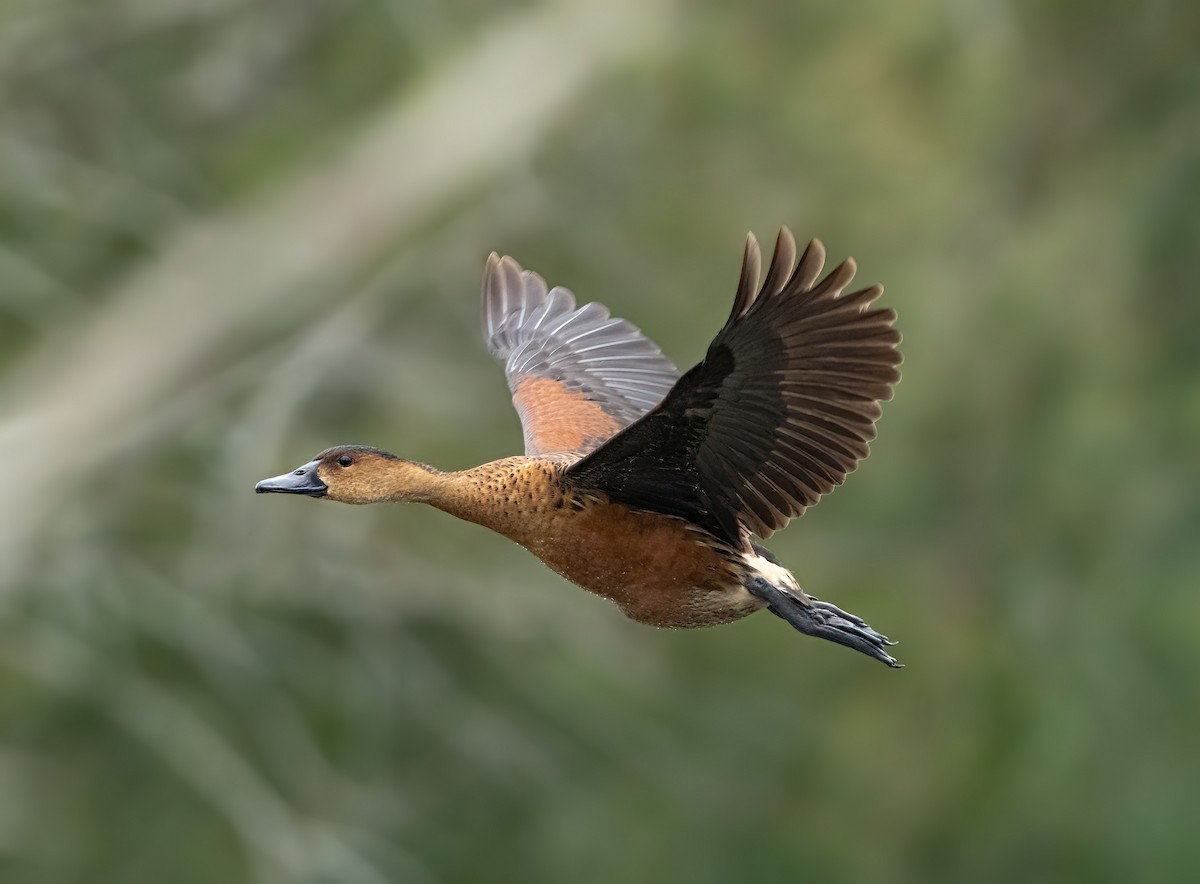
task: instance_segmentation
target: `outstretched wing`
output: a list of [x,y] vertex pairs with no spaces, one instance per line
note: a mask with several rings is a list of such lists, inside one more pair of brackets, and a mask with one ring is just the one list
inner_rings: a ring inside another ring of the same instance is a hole
[[814,239],[796,264],[796,244],[789,230],[782,229],[762,289],[757,289],[762,256],[753,235],[748,238],[740,282],[730,318],[711,344],[703,361],[684,375],[659,406],[567,471],[566,480],[577,487],[599,490],[631,506],[683,517],[732,544],[742,545],[744,529],[765,539],[839,484],[867,454],[882,401],[892,397],[891,385],[899,379],[899,334],[893,327],[895,313],[889,309],[866,309],[882,292],[880,285],[843,295],[857,268],[849,258],[817,283],[825,258],[824,247]]
[[514,259],[493,254],[488,259],[483,288],[483,333],[491,354],[505,360],[505,370],[515,406],[523,426],[526,455],[560,452],[586,454],[659,403],[678,378],[678,371],[653,342],[627,321],[610,317],[606,308],[594,302],[577,309],[571,291],[560,287],[548,290],[543,278],[534,272],[523,270]]

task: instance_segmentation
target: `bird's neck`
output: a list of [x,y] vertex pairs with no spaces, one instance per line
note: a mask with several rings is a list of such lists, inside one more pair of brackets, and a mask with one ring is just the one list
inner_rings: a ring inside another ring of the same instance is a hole
[[381,465],[382,475],[374,478],[373,483],[376,487],[375,499],[380,501],[399,502],[416,502],[429,503],[439,507],[439,501],[445,496],[451,475],[426,465],[401,459],[387,460]]
[[478,469],[456,472],[444,472],[424,464],[395,458],[382,465],[382,473],[372,478],[375,489],[375,499],[381,502],[409,502],[426,503],[460,517],[467,518],[460,511],[467,507],[475,497],[480,484],[477,480]]
[[391,498],[397,500],[415,500],[427,503],[460,519],[482,525],[514,539],[518,537],[528,503],[534,497],[525,458],[517,457],[493,462],[459,472],[444,473],[432,471],[423,476],[408,474],[405,495]]
[[388,461],[382,468],[384,473],[375,476],[369,496],[365,493],[349,502],[414,502],[425,503],[463,520],[482,525],[521,543],[537,511],[553,503],[551,499],[556,492],[551,486],[551,471],[545,466],[530,469],[529,458],[515,457],[489,463],[460,472],[443,472],[423,464],[397,459]]

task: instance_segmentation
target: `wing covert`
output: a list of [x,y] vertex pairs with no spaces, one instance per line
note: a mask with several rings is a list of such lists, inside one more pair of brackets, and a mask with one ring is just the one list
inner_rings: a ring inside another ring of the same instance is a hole
[[653,342],[627,321],[611,317],[604,306],[593,302],[577,308],[571,291],[561,287],[549,289],[540,275],[522,269],[515,260],[492,253],[488,260],[483,287],[483,334],[490,352],[505,361],[505,372],[523,428],[527,455],[561,452],[585,454],[646,413],[662,399],[678,377],[678,371]]

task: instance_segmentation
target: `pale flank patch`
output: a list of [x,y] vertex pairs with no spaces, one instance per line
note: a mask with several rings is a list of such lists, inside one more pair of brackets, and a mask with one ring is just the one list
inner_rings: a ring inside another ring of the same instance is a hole
[[751,554],[744,557],[745,563],[773,585],[780,588],[792,590],[798,593],[802,592],[795,578],[789,570],[759,555]]

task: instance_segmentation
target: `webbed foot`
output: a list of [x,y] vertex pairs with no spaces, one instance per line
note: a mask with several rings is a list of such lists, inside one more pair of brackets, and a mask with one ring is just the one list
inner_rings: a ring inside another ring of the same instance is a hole
[[766,603],[770,611],[788,622],[799,631],[855,649],[894,668],[903,668],[885,649],[895,643],[871,627],[861,618],[842,610],[836,606],[810,597],[805,601],[790,591],[776,587],[759,576],[747,583],[747,590]]

